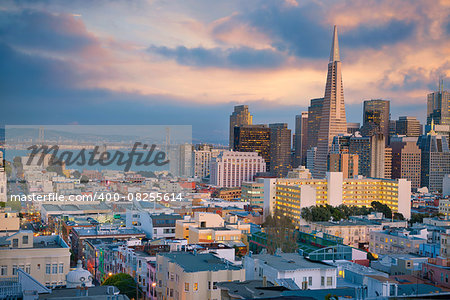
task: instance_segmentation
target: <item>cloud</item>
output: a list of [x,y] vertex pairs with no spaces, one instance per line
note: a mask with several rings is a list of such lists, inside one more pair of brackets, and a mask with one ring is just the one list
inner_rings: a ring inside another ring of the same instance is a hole
[[150,46],[148,52],[157,54],[169,59],[173,59],[178,63],[182,65],[201,67],[236,68],[246,69],[265,68],[276,68],[281,66],[285,60],[284,54],[268,49],[254,49],[247,47],[232,48],[226,49],[217,48],[207,49],[202,47],[192,48],[187,48],[183,46],[179,46],[175,48],[170,48],[163,46]]
[[50,52],[60,52],[69,53],[92,50],[99,47],[99,43],[94,35],[88,32],[82,21],[76,18],[71,14],[60,13],[54,14],[47,12],[27,9],[22,11],[0,11],[0,40],[13,46],[25,48],[29,50],[44,50]]

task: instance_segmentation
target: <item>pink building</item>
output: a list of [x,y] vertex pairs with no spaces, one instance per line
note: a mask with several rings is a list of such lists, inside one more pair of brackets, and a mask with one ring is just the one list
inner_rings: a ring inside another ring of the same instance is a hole
[[450,288],[450,283],[449,279],[450,275],[450,260],[439,256],[436,258],[429,258],[427,263],[422,263],[422,274],[423,278],[432,281],[434,284],[442,286],[446,288]]

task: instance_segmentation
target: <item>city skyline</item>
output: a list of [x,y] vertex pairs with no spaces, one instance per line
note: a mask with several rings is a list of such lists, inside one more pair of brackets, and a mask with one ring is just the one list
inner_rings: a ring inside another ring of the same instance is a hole
[[[437,90],[439,76],[449,83],[448,62],[442,57],[448,57],[450,27],[445,17],[450,7],[443,1],[429,8],[424,1],[406,5],[380,2],[367,5],[355,0],[342,4],[286,1],[261,5],[258,1],[242,4],[232,1],[226,4],[213,5],[206,2],[175,4],[136,2],[129,7],[119,1],[112,5],[99,2],[97,6],[80,7],[72,3],[2,3],[2,18],[5,28],[0,35],[2,58],[5,105],[4,124],[193,124],[194,139],[225,144],[228,133],[228,115],[234,105],[246,104],[254,116],[254,123],[288,123],[290,130],[294,128],[295,116],[306,109],[311,98],[323,97],[327,55],[332,25],[337,24],[340,30],[346,105],[349,122],[361,122],[362,100],[379,98],[391,100],[392,120],[404,115],[414,116],[425,124],[427,94]],[[117,18],[111,26],[107,20],[112,14]],[[48,111],[54,111],[54,115],[43,115]],[[370,14],[373,9],[377,9],[378,15]],[[391,14],[400,8],[402,14]]]

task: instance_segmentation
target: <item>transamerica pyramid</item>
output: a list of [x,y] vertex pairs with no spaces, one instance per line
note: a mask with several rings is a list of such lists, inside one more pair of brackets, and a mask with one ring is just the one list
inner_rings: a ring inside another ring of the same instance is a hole
[[324,178],[327,171],[327,166],[328,156],[332,141],[334,136],[347,133],[347,127],[343,87],[341,69],[341,65],[338,40],[337,26],[334,26],[334,30],[329,64],[326,84],[319,130],[318,134],[317,151],[316,162],[315,160],[313,174],[314,178]]

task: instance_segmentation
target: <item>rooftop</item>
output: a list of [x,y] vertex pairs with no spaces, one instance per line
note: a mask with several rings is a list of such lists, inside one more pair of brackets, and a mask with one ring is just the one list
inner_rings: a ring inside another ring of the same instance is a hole
[[304,269],[335,269],[336,267],[324,263],[311,261],[296,253],[281,253],[277,255],[264,254],[252,255],[251,258],[254,259],[258,259],[262,261],[266,264],[278,270],[284,271]]
[[223,270],[240,270],[241,268],[233,265],[225,260],[221,259],[210,253],[199,254],[195,253],[187,252],[171,252],[169,253],[159,253],[158,256],[162,256],[166,257],[170,261],[178,265],[186,272],[218,271]]

